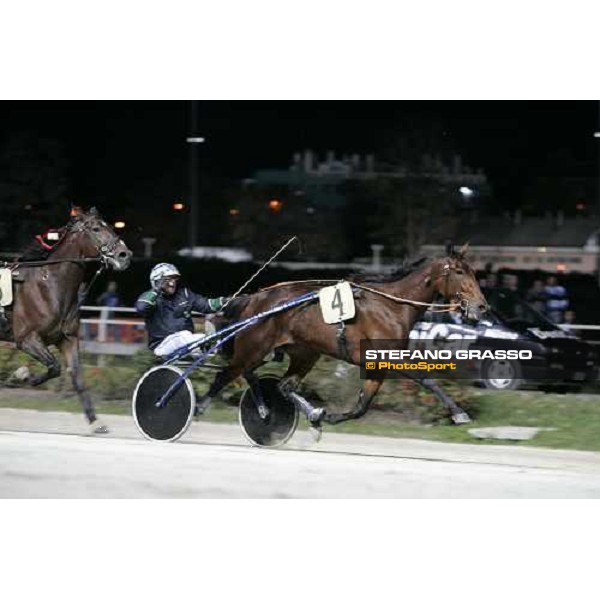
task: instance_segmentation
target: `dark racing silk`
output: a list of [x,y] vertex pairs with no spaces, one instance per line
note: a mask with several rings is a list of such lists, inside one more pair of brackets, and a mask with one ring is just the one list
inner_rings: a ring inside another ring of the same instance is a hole
[[136,311],[144,316],[148,337],[148,347],[153,350],[164,338],[176,332],[186,330],[194,333],[194,325],[191,315],[192,311],[206,314],[218,311],[225,302],[225,298],[209,299],[194,293],[186,287],[177,290],[174,295],[170,296],[150,290],[140,295],[135,304]]

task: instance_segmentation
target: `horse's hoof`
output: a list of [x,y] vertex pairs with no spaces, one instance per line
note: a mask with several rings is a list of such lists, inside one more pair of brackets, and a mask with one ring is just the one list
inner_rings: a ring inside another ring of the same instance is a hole
[[21,366],[14,371],[12,375],[16,380],[23,382],[27,381],[30,378],[31,374],[29,368],[26,366]]
[[107,425],[106,425],[98,420],[97,420],[90,424],[90,430],[92,434],[105,434],[110,433],[110,430]]
[[198,420],[205,414],[211,403],[210,398],[208,401],[204,401],[196,402],[193,415],[194,419]]
[[470,418],[466,412],[461,412],[452,415],[451,418],[454,423],[454,424],[458,425],[471,423],[471,419]]
[[308,418],[311,424],[315,425],[319,425],[325,416],[325,408],[313,408],[308,415]]
[[309,434],[311,439],[313,443],[318,443],[320,440],[322,436],[322,428],[320,427],[311,426],[309,429]]

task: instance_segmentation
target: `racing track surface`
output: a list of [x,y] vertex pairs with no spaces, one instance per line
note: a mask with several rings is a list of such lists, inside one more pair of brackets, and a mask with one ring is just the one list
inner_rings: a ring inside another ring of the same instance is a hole
[[7,409],[0,409],[0,497],[5,498],[418,498],[563,498],[600,497],[600,453],[479,445],[464,445],[330,433],[327,429],[320,444],[310,444],[307,432],[299,430],[285,449],[268,450],[249,447],[238,426],[195,422],[182,440],[173,444],[152,443],[141,438],[129,416],[105,416],[105,421],[112,427],[112,433],[103,437],[81,435],[86,431],[82,415]]

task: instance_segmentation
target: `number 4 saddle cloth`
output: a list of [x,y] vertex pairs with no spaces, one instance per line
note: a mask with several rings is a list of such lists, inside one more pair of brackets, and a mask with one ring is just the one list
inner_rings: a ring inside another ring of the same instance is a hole
[[335,285],[322,288],[319,292],[319,300],[323,318],[325,323],[329,324],[340,323],[352,319],[355,315],[355,307],[353,291],[349,282],[341,282]]

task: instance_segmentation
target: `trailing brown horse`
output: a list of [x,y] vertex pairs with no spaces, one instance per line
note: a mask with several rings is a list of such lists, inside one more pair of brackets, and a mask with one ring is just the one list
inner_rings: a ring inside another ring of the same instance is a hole
[[[210,401],[225,386],[243,373],[254,390],[252,372],[273,348],[282,348],[290,357],[289,366],[279,385],[280,391],[297,406],[317,428],[322,421],[333,424],[364,415],[383,382],[384,376],[379,373],[364,381],[356,407],[349,412],[338,414],[326,414],[324,410],[315,408],[297,392],[301,380],[309,373],[322,353],[356,365],[361,363],[360,340],[399,340],[398,348],[407,347],[410,330],[436,296],[441,295],[458,309],[470,320],[479,320],[488,307],[478,285],[474,272],[464,257],[465,248],[456,254],[449,246],[448,256],[414,264],[411,268],[386,277],[373,277],[355,276],[348,279],[356,285],[355,303],[356,315],[345,323],[342,337],[338,325],[329,325],[324,322],[318,303],[306,304],[275,315],[241,332],[235,337],[232,357],[227,367],[218,373],[208,392],[197,405],[202,413]],[[279,284],[250,295],[234,299],[226,309],[227,319],[244,319],[323,286],[322,281]],[[431,379],[418,379],[420,383],[433,391],[449,409],[455,422],[468,422],[468,417]]]
[[28,376],[29,383],[34,386],[61,375],[61,363],[48,348],[55,345],[61,352],[83,407],[85,414],[95,433],[105,433],[108,429],[98,421],[90,396],[83,383],[79,358],[79,309],[90,283],[89,263],[96,263],[93,270],[111,267],[119,272],[129,266],[132,254],[124,243],[93,208],[88,213],[78,210],[66,226],[60,230],[60,239],[43,260],[29,262],[25,256],[19,261],[8,266],[20,275],[14,285],[14,302],[8,309],[9,330],[0,331],[0,339],[14,342],[16,347],[47,367],[46,373],[34,377]]

